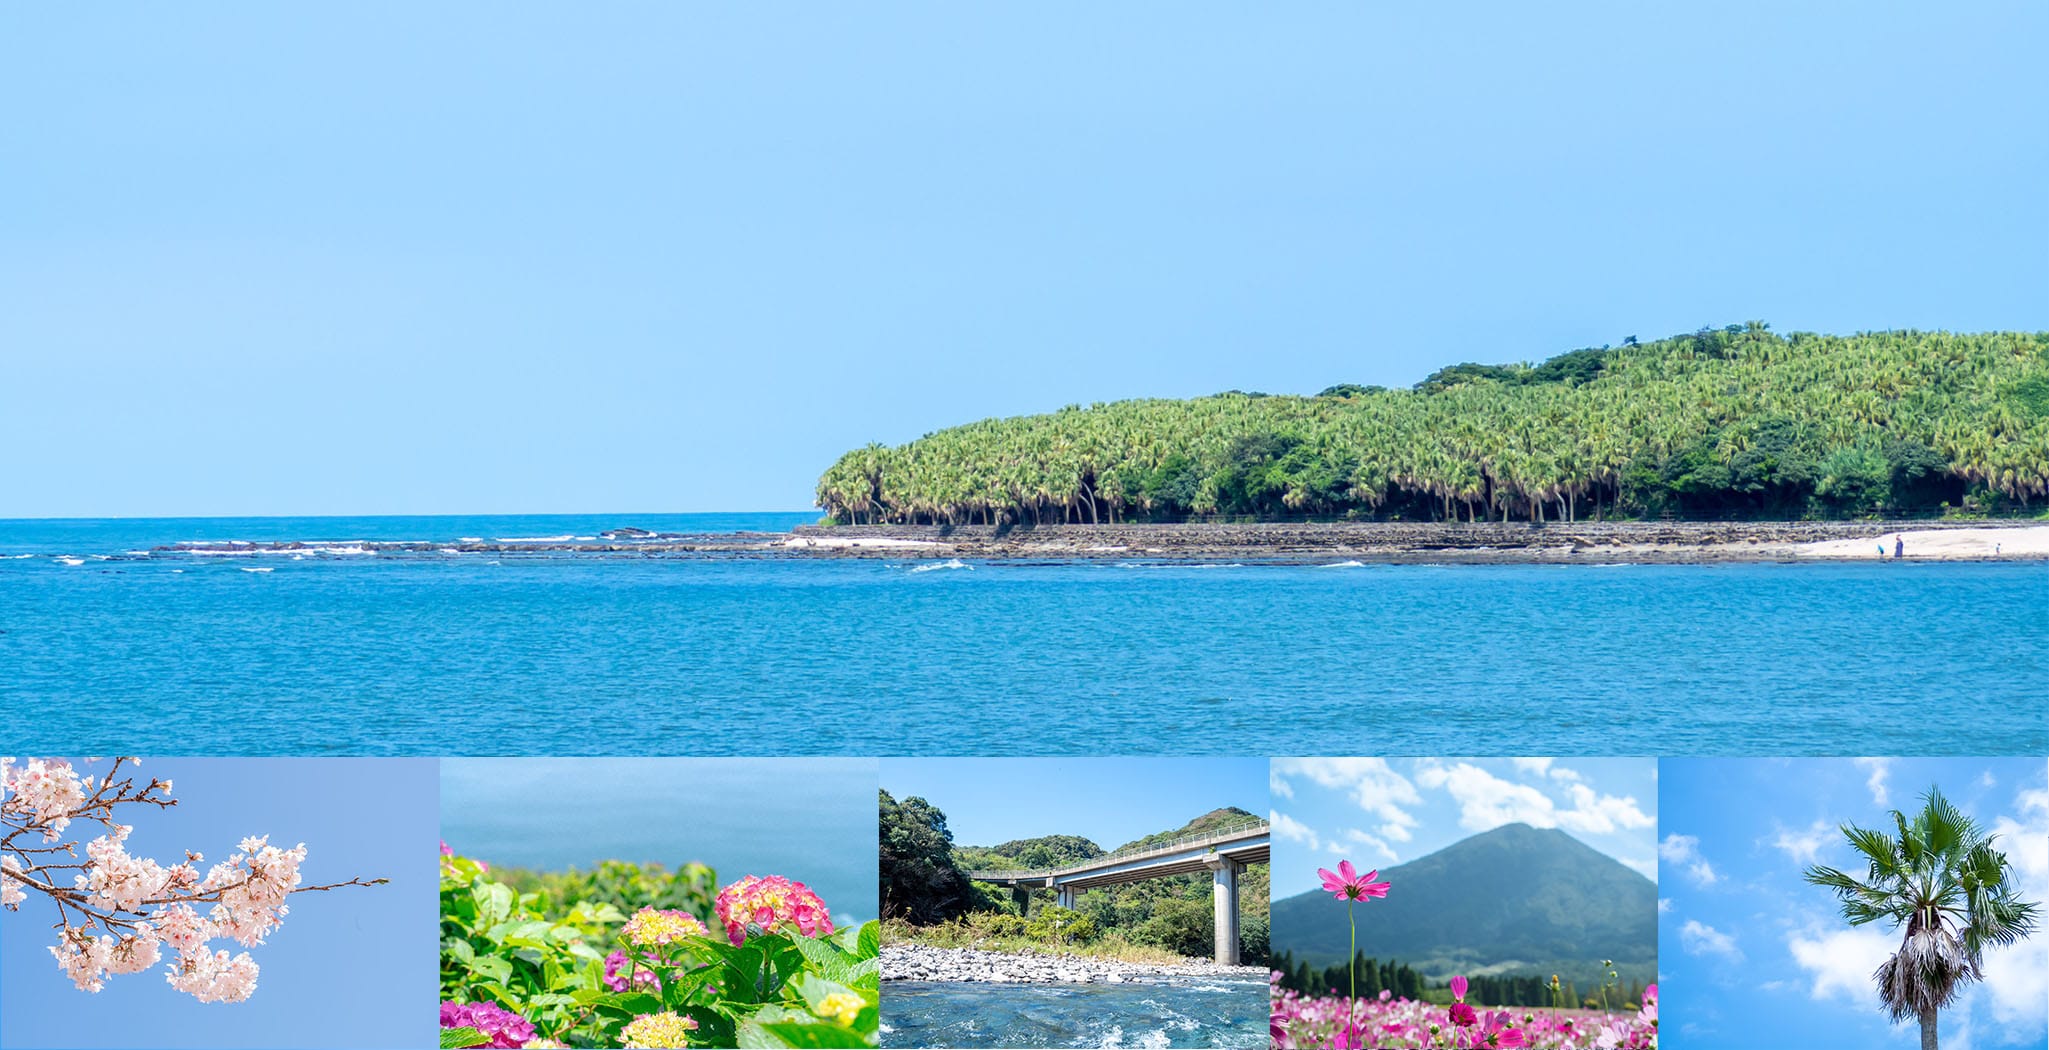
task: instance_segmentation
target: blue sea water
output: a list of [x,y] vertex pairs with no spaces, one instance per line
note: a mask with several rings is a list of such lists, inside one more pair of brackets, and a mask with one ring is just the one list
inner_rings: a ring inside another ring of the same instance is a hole
[[123,553],[191,539],[482,539],[589,535],[624,524],[666,531],[789,528],[810,514],[381,519],[277,519],[0,523],[0,709],[12,753],[123,750],[209,754],[716,755],[809,754],[2037,754],[2049,752],[2049,563],[1658,566],[1182,566],[1142,562],[1050,564],[704,560],[678,557],[357,555],[232,557]]
[[782,875],[809,884],[843,925],[877,917],[877,761],[863,758],[622,758],[608,759],[484,758],[445,760],[440,767],[441,835],[454,851],[492,863],[542,870],[591,869],[602,860],[659,863],[673,869],[694,861],[715,868],[722,885],[746,875]]
[[891,982],[883,990],[883,1047],[1241,1047],[1266,1046],[1271,999],[1265,979],[1190,978],[1151,983],[1043,985],[924,982]]

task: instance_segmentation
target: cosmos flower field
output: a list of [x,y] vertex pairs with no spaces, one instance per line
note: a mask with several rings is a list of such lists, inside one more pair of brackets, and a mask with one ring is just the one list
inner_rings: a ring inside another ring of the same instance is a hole
[[[1546,1050],[1647,1050],[1658,1046],[1658,1016],[1655,985],[1651,986],[1638,1010],[1606,1014],[1581,1010],[1489,1009],[1455,1001],[1447,1007],[1386,994],[1353,1001],[1344,996],[1309,997],[1281,987],[1278,973],[1272,983],[1272,1045],[1278,1050],[1301,1048],[1473,1048],[1522,1047]],[[1347,1002],[1352,1003],[1352,1025],[1346,1026]],[[1466,982],[1454,979],[1455,990]]]

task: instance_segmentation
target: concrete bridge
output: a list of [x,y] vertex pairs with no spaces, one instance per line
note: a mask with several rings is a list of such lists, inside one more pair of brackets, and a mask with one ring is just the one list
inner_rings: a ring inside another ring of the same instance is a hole
[[1252,820],[1133,850],[1126,850],[1061,868],[1005,871],[969,871],[970,879],[1010,887],[1019,900],[1021,913],[1028,909],[1030,890],[1044,888],[1056,891],[1059,906],[1072,909],[1086,890],[1171,876],[1209,872],[1212,879],[1216,929],[1215,952],[1219,965],[1239,964],[1239,877],[1246,865],[1270,860],[1270,828],[1265,820]]

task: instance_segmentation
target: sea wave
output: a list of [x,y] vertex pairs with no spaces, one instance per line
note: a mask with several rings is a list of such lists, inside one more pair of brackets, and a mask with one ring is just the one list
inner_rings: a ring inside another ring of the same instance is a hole
[[1320,564],[1314,567],[1321,568],[1353,568],[1364,567],[1364,562],[1357,560],[1349,560],[1341,562]]
[[974,566],[963,562],[958,559],[951,559],[942,563],[923,564],[912,567],[909,571],[913,573],[920,573],[941,570],[973,570]]
[[1122,1026],[1114,1026],[1103,1035],[1103,1041],[1094,1045],[1103,1048],[1118,1048],[1133,1047],[1145,1050],[1163,1050],[1171,1045],[1171,1038],[1165,1029],[1158,1029],[1144,1032],[1133,1042],[1126,1042],[1126,1036]]
[[495,537],[493,542],[504,543],[563,543],[575,541],[582,538],[571,534],[564,534],[560,535],[536,537]]
[[74,567],[85,565],[85,560],[74,556],[65,555],[67,556],[58,556],[55,560],[62,564]]
[[257,567],[240,567],[240,571],[247,573],[269,573],[274,571],[274,567],[263,566]]

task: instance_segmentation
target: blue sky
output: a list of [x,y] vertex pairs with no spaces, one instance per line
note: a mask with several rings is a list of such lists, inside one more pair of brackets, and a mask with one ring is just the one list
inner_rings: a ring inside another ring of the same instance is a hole
[[882,787],[897,798],[923,797],[944,812],[956,845],[991,846],[1011,840],[1059,834],[1084,836],[1108,851],[1150,834],[1177,828],[1195,817],[1231,805],[1255,814],[1263,813],[1267,798],[1267,760],[1220,757],[1180,758],[1117,758],[889,758],[882,761]]
[[413,4],[20,6],[7,13],[0,88],[13,103],[0,157],[0,443],[16,450],[0,516],[803,509],[819,472],[843,449],[979,418],[1141,395],[1189,396],[1232,388],[1307,393],[1339,381],[1409,384],[1445,362],[1514,360],[1759,317],[1785,330],[2049,328],[2049,125],[2038,59],[2049,10],[2039,3],[1646,5],[1619,1],[1562,5],[944,5]]
[[1277,899],[1319,887],[1317,871],[1349,858],[1362,870],[1389,868],[1427,855],[1483,831],[1516,822],[1561,830],[1655,880],[1658,807],[1657,763],[1654,759],[1428,758],[1276,758],[1271,763],[1271,789],[1275,832],[1274,885]]
[[724,885],[749,874],[781,874],[817,890],[840,922],[874,919],[877,912],[877,762],[871,758],[510,758],[443,760],[441,784],[442,834],[455,850],[490,862],[548,870],[591,867],[605,859],[660,863],[672,868],[694,861],[712,866]]
[[[263,945],[247,949],[261,969],[256,992],[242,1004],[203,1004],[166,984],[162,968],[111,979],[97,995],[76,990],[47,953],[52,931],[34,899],[0,916],[0,1042],[9,1047],[418,1047],[432,1036],[437,998],[438,876],[434,847],[436,774],[433,760],[321,759],[167,759],[146,759],[136,774],[170,778],[180,804],[171,810],[135,815],[129,852],[170,862],[192,848],[212,862],[225,861],[243,836],[268,834],[273,845],[309,847],[301,872],[308,885],[385,876],[390,885],[294,896],[289,916]],[[228,941],[214,946],[244,951]]]
[[[1832,896],[1800,879],[1805,866],[1818,863],[1862,873],[1838,828],[1845,822],[1890,829],[1890,810],[1912,811],[1932,784],[1984,825],[1998,833],[2029,899],[2049,904],[2049,800],[2043,759],[1934,759],[1664,760],[1662,767],[1661,993],[1672,1047],[1766,1048],[1841,1045],[1917,1048],[1918,1027],[1888,1025],[1869,976],[1898,944],[1896,933],[1873,926],[1853,930],[1843,923]],[[1940,1019],[1944,1050],[2044,1046],[2049,990],[2049,932],[1987,955],[1987,979]]]

